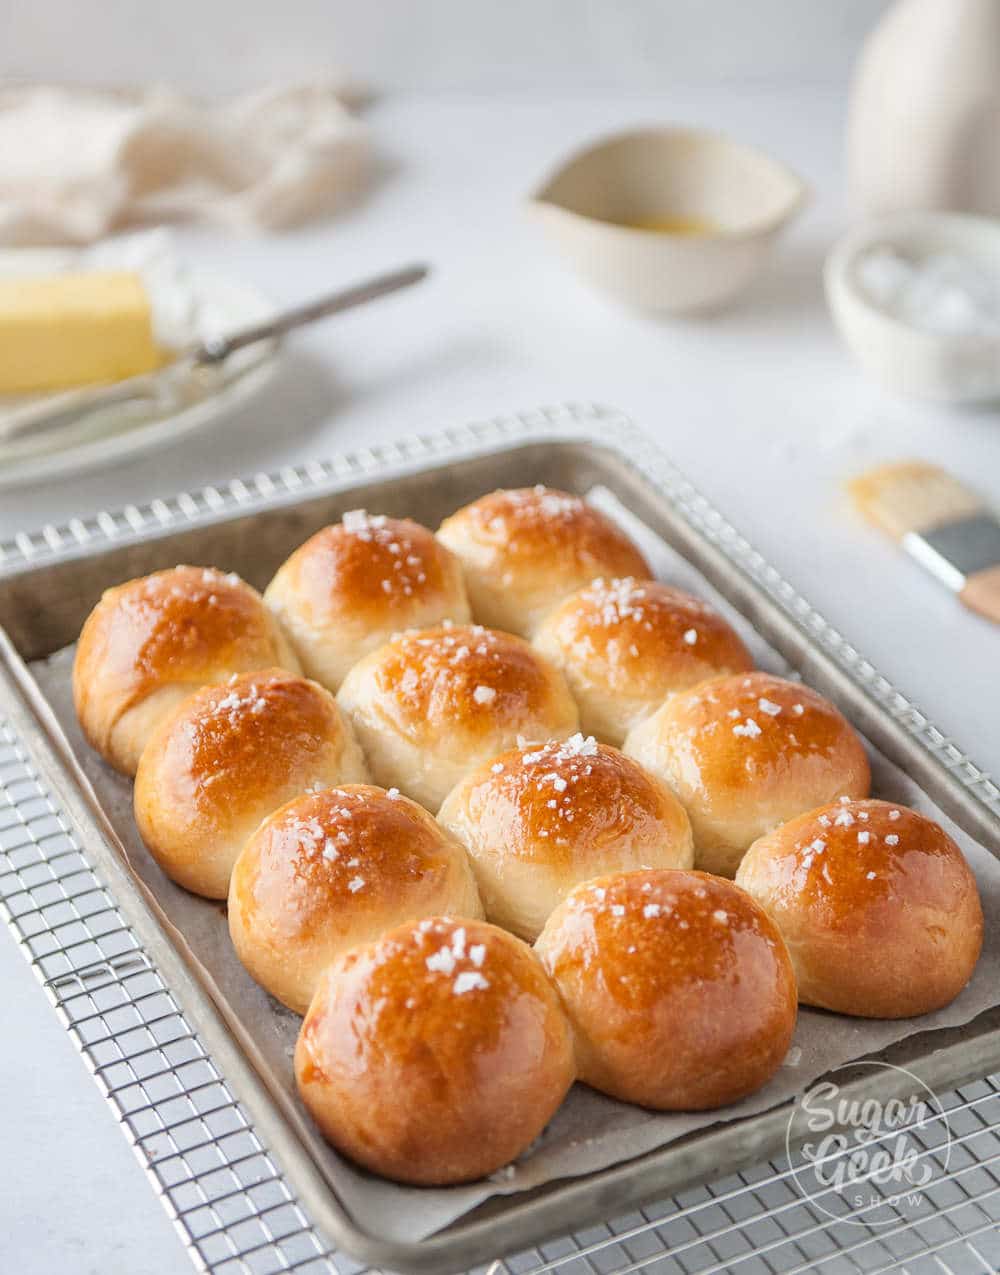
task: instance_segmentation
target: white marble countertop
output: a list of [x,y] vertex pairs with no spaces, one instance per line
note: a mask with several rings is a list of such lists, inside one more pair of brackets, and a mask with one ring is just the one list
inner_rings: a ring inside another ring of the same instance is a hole
[[[778,93],[751,89],[641,97],[395,97],[372,108],[369,118],[382,155],[381,176],[367,201],[335,223],[274,239],[235,241],[192,230],[178,236],[188,257],[245,277],[282,304],[415,258],[431,261],[435,275],[418,289],[304,333],[290,346],[281,375],[252,406],[178,448],[95,474],[0,495],[0,535],[68,517],[415,432],[566,399],[600,401],[627,411],[777,567],[889,677],[985,767],[1000,772],[999,631],[971,615],[851,513],[842,492],[843,479],[883,459],[917,455],[944,464],[1000,502],[1000,419],[996,410],[961,413],[893,400],[863,378],[840,344],[825,312],[820,279],[822,257],[846,221],[841,192],[842,95],[805,87]],[[585,138],[629,124],[664,119],[703,123],[765,146],[803,173],[815,201],[782,244],[766,276],[740,306],[713,319],[679,324],[636,317],[591,294],[551,256],[524,212],[522,197],[563,153]],[[12,942],[0,938],[0,981],[5,993],[5,1047],[0,1053],[0,1123],[9,1152],[0,1158],[0,1197],[18,1205],[5,1210],[4,1267],[28,1275],[55,1270],[143,1273],[185,1271],[187,1258],[118,1129]]]

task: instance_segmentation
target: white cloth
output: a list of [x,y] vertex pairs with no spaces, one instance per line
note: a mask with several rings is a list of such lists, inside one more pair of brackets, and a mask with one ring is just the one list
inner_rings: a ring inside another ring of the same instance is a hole
[[366,181],[368,146],[364,129],[331,86],[310,84],[265,91],[220,104],[204,104],[163,88],[107,91],[55,86],[11,86],[0,89],[0,242],[8,244],[87,243],[128,224],[198,219],[243,230],[284,228],[329,213],[355,195]]

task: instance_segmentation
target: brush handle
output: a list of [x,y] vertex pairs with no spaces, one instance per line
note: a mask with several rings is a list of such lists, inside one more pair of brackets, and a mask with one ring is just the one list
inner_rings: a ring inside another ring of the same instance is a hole
[[1000,563],[970,575],[959,595],[961,600],[965,606],[995,623],[1000,624]]

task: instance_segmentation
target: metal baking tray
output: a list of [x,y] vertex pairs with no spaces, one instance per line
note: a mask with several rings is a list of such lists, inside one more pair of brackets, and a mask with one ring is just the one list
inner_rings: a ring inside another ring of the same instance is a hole
[[[123,863],[114,832],[103,810],[88,797],[77,767],[52,726],[26,664],[73,642],[85,617],[105,586],[179,561],[225,565],[261,588],[288,553],[318,528],[359,504],[435,524],[447,513],[492,487],[541,482],[581,493],[601,484],[695,566],[810,683],[831,697],[863,733],[976,839],[1000,857],[1000,790],[807,604],[622,415],[603,408],[564,407],[467,427],[429,439],[416,438],[346,457],[178,497],[17,538],[0,548],[0,712],[27,743],[40,774],[134,934],[189,1017],[264,1142],[277,1153],[296,1193],[320,1228],[353,1256],[397,1269],[438,1272],[458,1270],[771,1156],[784,1147],[788,1107],[710,1127],[625,1164],[522,1194],[495,1198],[444,1230],[416,1244],[390,1243],[358,1229],[292,1127],[278,1099],[259,1078],[197,967],[171,938],[152,899]],[[989,1011],[964,1027],[911,1037],[885,1053],[932,1085],[957,1085],[1000,1065],[1000,1011]],[[841,1088],[847,1096],[864,1096],[868,1082],[863,1075]]]

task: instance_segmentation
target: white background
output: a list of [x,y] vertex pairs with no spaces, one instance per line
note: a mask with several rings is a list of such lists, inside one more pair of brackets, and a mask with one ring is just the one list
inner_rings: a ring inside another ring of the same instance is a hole
[[[60,0],[5,14],[1,53],[11,73],[106,82],[159,78],[214,93],[298,74],[339,72],[386,89],[366,111],[381,170],[366,201],[340,221],[272,239],[234,240],[195,230],[179,236],[186,256],[243,276],[282,302],[412,259],[430,260],[435,276],[418,290],[303,334],[292,344],[281,378],[252,407],[182,448],[86,477],[0,495],[0,533],[391,437],[568,398],[604,401],[630,412],[802,592],[984,765],[1000,770],[999,632],[971,616],[850,513],[842,480],[878,460],[913,455],[941,461],[1000,500],[1000,433],[995,412],[959,413],[896,401],[866,381],[842,349],[827,319],[819,280],[823,255],[848,222],[841,184],[844,95],[853,52],[882,5],[809,0],[709,3],[358,4],[291,1],[248,19],[249,2],[79,5]],[[783,242],[767,275],[739,307],[712,320],[672,324],[626,314],[589,292],[552,259],[525,215],[522,198],[562,153],[598,132],[649,120],[698,121],[764,146],[801,172],[813,188],[813,205]],[[0,1269],[21,1272],[184,1272],[187,1259],[120,1133],[12,942],[0,936],[5,1040],[0,1059]]]

